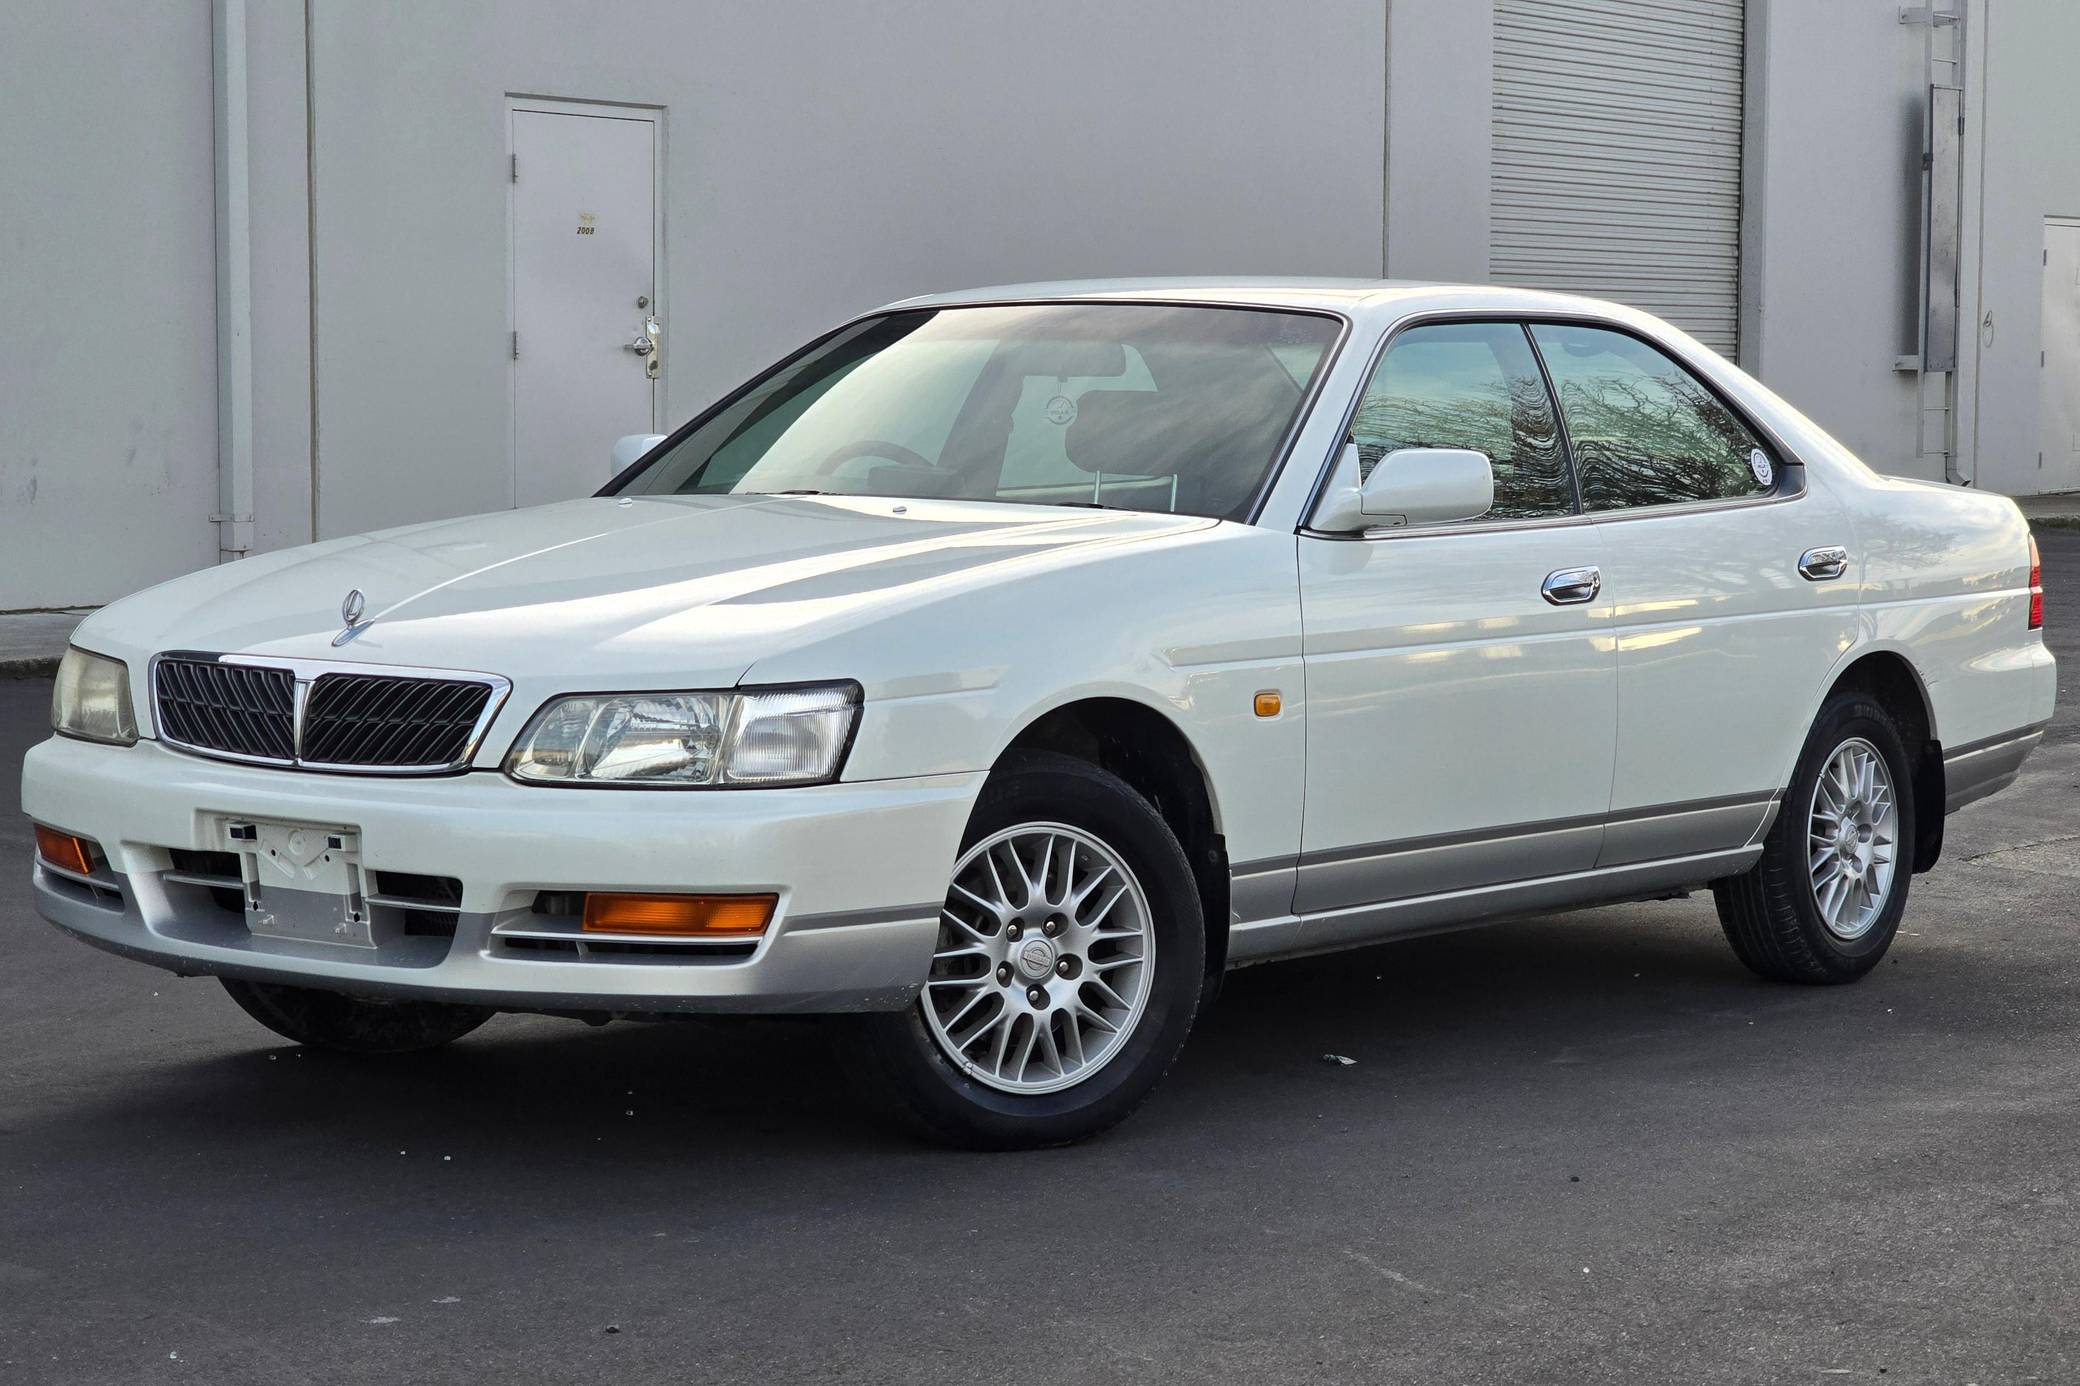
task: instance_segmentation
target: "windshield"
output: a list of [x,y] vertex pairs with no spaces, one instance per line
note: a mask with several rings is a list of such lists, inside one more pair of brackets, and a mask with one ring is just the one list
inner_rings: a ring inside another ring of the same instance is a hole
[[1338,333],[1339,321],[1322,315],[1234,308],[1135,304],[1044,304],[966,307],[893,313],[853,324],[773,371],[605,491],[605,495],[805,493],[1086,505],[1244,519]]

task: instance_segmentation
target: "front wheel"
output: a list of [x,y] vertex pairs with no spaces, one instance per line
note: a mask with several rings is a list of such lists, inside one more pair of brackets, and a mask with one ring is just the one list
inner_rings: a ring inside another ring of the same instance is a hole
[[369,1000],[322,990],[225,978],[221,982],[234,1001],[253,1018],[277,1034],[307,1047],[355,1055],[402,1054],[440,1047],[473,1031],[494,1013],[486,1008],[434,1002]]
[[1880,961],[1895,935],[1905,907],[1911,875],[1916,813],[1910,765],[1895,722],[1883,705],[1862,692],[1848,691],[1833,696],[1816,719],[1757,865],[1744,875],[1715,883],[1714,895],[1723,929],[1741,962],[1765,978],[1814,985],[1858,980]]
[[845,1042],[880,1086],[931,1134],[952,1143],[996,1150],[1065,1144],[1097,1133],[1124,1118],[1149,1095],[1181,1047],[1196,1014],[1205,970],[1205,933],[1197,890],[1183,848],[1155,808],[1117,777],[1072,757],[1035,753],[999,769],[984,788],[948,884],[936,949],[918,1004],[906,1012],[863,1017]]

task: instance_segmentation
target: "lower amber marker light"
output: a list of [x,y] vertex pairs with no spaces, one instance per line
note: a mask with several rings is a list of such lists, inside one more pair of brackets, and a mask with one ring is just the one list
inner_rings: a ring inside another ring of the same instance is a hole
[[37,854],[46,862],[80,875],[92,875],[92,852],[89,844],[81,838],[38,824],[33,826]]
[[777,895],[695,895],[691,894],[587,893],[582,918],[582,931],[666,937],[749,939],[764,934],[777,904]]

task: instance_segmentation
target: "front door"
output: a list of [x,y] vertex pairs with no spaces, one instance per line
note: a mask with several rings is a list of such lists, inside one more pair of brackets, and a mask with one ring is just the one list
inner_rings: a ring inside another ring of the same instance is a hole
[[1307,946],[1324,946],[1392,928],[1379,906],[1591,869],[1598,856],[1614,758],[1615,674],[1608,599],[1599,588],[1602,535],[1582,518],[1554,410],[1523,327],[1508,323],[1423,324],[1398,333],[1376,372],[1350,431],[1365,471],[1395,447],[1470,447],[1489,455],[1496,477],[1496,503],[1487,517],[1458,524],[1374,531],[1363,537],[1300,536],[1299,566],[1304,627],[1307,719],[1305,813],[1295,909],[1311,917]]
[[621,436],[654,432],[663,347],[663,325],[655,272],[656,122],[653,113],[615,108],[534,107],[517,103],[511,111],[512,245],[513,501],[522,506],[592,494],[613,474],[611,448]]

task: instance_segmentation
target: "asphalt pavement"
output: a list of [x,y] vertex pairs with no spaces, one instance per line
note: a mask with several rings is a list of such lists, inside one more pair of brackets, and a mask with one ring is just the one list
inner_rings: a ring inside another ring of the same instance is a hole
[[[2080,609],[2080,530],[2042,533],[2065,696],[2057,724],[2015,788],[1952,818],[1944,863],[1916,880],[1902,934],[1882,968],[1853,988],[1801,989],[1760,983],[1733,961],[1705,898],[1597,910],[1236,973],[1159,1095],[1113,1135],[1068,1151],[984,1157],[925,1148],[889,1131],[845,1086],[816,1023],[772,1020],[610,1025],[503,1016],[445,1052],[398,1061],[349,1062],[300,1051],[250,1023],[217,988],[88,950],[38,921],[29,905],[27,824],[0,813],[0,1382],[822,1382],[1967,1382],[2080,1381]],[[44,734],[47,681],[0,681],[0,804],[15,805],[20,754]]]

